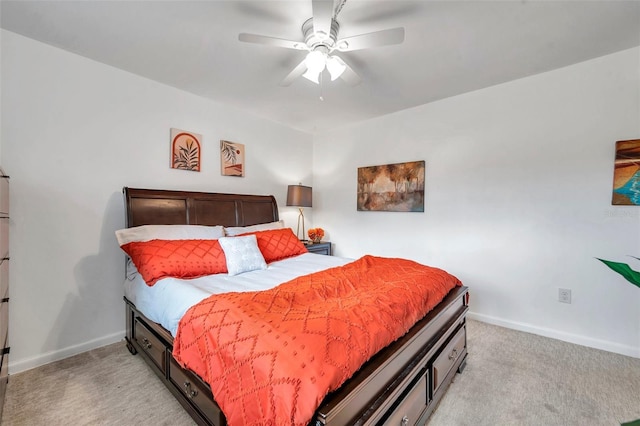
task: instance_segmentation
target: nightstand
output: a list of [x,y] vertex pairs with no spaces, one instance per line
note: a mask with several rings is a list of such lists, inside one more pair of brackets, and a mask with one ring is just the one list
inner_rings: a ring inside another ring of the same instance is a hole
[[331,255],[332,250],[331,247],[331,243],[329,242],[324,242],[316,243],[304,242],[305,246],[310,253],[320,254],[325,255]]

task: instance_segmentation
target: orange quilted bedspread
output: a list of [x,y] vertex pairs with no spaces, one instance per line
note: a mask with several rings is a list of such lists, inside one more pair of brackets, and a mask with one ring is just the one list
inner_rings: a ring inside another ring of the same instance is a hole
[[439,303],[450,290],[461,283],[458,279],[442,270],[425,266],[408,260],[366,256],[347,265],[300,277],[267,291],[213,295],[191,308],[181,320],[174,343],[173,354],[180,364],[196,373],[210,384],[214,396],[230,425],[307,425],[327,393],[336,389],[358,370],[360,366],[378,351],[407,332],[414,324]]

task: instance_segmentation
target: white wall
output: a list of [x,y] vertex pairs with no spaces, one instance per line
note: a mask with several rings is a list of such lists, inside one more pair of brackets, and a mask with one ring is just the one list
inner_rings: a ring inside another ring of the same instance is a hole
[[[124,274],[124,256],[116,244],[114,230],[124,227],[124,210],[121,190],[123,186],[224,192],[274,194],[281,208],[281,216],[288,226],[296,226],[297,209],[285,207],[286,185],[301,182],[311,184],[307,160],[312,154],[311,136],[233,109],[2,30],[2,165],[11,177],[10,368],[12,373],[121,339],[125,329],[122,281]],[[169,134],[171,126],[203,134],[201,173],[170,169]],[[246,178],[220,176],[219,144],[220,138],[246,144]]]
[[[447,269],[470,287],[472,316],[485,321],[577,343],[640,357],[640,290],[606,268],[595,257],[630,262],[640,269],[640,263],[627,255],[640,256],[640,207],[611,206],[611,196],[615,140],[640,138],[640,49],[636,48],[577,65],[440,101],[316,136],[314,143],[314,226],[325,227],[338,255],[354,257],[367,253],[410,258]],[[426,160],[425,213],[356,212],[356,175],[358,167],[417,160]],[[558,303],[558,288],[572,289],[573,304]]]
[[[122,290],[123,258],[112,231],[124,226],[122,186],[275,194],[287,225],[296,227],[297,209],[284,207],[286,184],[301,182],[314,185],[314,207],[307,212],[307,227],[324,226],[339,255],[355,257],[365,253],[406,257],[451,270],[471,288],[473,314],[477,319],[640,357],[640,290],[606,269],[594,257],[633,261],[627,255],[640,255],[640,208],[610,206],[614,141],[640,137],[640,49],[634,49],[571,67],[437,102],[321,135],[312,140],[310,136],[230,108],[7,32],[1,31],[1,164],[11,176],[11,291],[10,334],[12,373],[121,339],[124,332]],[[422,159],[427,160],[426,213],[355,212],[356,167]],[[169,169],[169,130],[172,126],[204,134],[202,173]],[[247,145],[246,178],[221,177],[219,170],[218,139],[227,139]],[[557,303],[557,287],[573,290],[572,305]],[[313,177],[306,160],[313,154]]]

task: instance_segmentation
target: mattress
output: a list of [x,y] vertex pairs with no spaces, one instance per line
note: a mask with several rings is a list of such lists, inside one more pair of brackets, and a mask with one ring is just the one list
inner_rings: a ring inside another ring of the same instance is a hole
[[173,278],[165,278],[158,281],[151,287],[147,285],[139,274],[130,272],[124,282],[124,289],[125,297],[130,301],[149,319],[160,324],[175,337],[179,321],[189,308],[213,294],[229,292],[242,292],[266,290],[301,276],[349,263],[353,259],[310,253],[306,253],[301,255],[270,263],[266,269],[248,272],[233,276],[225,274],[217,274],[188,280]]

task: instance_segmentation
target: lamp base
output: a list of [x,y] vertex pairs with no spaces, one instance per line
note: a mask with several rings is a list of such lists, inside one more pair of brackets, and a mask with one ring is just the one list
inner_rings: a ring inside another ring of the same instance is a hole
[[[305,239],[305,226],[304,221],[303,208],[301,207],[300,206],[299,211],[298,221],[296,235],[300,241],[304,242],[309,241]],[[300,236],[300,224],[302,221],[302,239]]]

